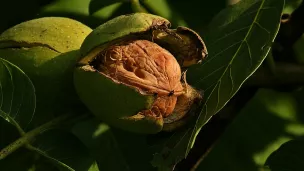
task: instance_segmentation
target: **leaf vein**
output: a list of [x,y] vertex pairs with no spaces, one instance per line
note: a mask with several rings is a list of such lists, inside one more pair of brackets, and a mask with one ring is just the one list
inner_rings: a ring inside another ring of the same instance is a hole
[[252,67],[253,63],[252,65],[253,60],[250,46],[249,47],[248,41],[245,41],[245,45],[247,46],[249,57],[250,63],[250,67]]
[[201,65],[201,67],[202,67],[207,64],[211,61],[213,60],[218,56],[231,48],[237,45],[238,44],[242,43],[244,41],[242,40],[240,41],[239,41],[233,44],[219,52],[213,56],[211,57],[213,58],[211,58]]
[[212,75],[219,71],[226,66],[224,65],[220,67],[219,67],[215,70],[213,71],[209,74],[204,77],[202,77],[201,80],[200,78],[198,82],[202,82],[203,81]]
[[[226,68],[226,69],[221,76],[220,75],[219,81],[221,80],[223,76],[226,72],[228,68],[228,66],[230,66],[233,62],[235,58],[237,55],[238,53],[239,55],[240,50],[242,47],[244,43],[245,40],[246,42],[252,30],[254,23],[258,18],[259,14],[260,16],[260,11],[263,6],[265,2],[265,0],[263,0],[260,6],[257,11],[258,11],[251,26],[248,31],[246,35],[245,36],[244,41],[241,41],[241,45],[239,47],[236,51],[231,59],[231,60]],[[204,105],[207,105],[207,103],[214,91],[217,85],[212,89],[212,90],[208,97],[207,98]],[[199,119],[196,122],[195,127],[197,127],[197,124],[202,121],[199,120],[201,119]],[[204,111],[202,110],[199,115],[199,118],[200,118],[200,117]],[[193,138],[192,141],[196,138],[192,136],[191,137]],[[213,116],[216,112],[212,114],[210,115]],[[203,125],[198,128],[199,130]],[[204,118],[205,121],[206,117],[206,115]],[[190,140],[189,143],[191,142]],[[222,53],[221,51],[220,53]],[[196,134],[195,132],[194,134]]]
[[236,30],[230,32],[219,38],[213,42],[210,46],[214,45],[215,44],[225,38],[232,35],[244,30],[250,27],[250,25],[248,26],[246,26]]
[[220,92],[221,84],[221,80],[218,81],[217,95],[217,101],[216,106],[213,113],[216,113],[216,111],[218,107],[220,100]]
[[229,71],[229,77],[231,81],[231,88],[230,97],[232,95],[234,87],[234,81],[232,75],[232,67],[230,64]]
[[12,95],[10,104],[8,114],[10,114],[12,109],[14,96],[14,92],[15,86],[14,88],[13,78],[11,77],[13,77],[11,72],[8,67],[5,63],[3,63],[10,76],[10,81],[12,85],[12,90],[11,97]]

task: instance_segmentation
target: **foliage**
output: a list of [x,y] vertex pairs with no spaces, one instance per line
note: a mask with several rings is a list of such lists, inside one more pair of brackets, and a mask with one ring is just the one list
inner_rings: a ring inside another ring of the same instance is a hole
[[[93,28],[117,16],[134,12],[147,12],[162,16],[172,22],[173,28],[180,25],[190,27],[199,33],[205,41],[209,54],[208,58],[201,64],[191,67],[187,72],[187,82],[204,93],[204,103],[194,112],[197,116],[184,127],[173,132],[162,132],[155,135],[135,134],[111,127],[93,117],[84,106],[80,105],[72,109],[65,110],[70,112],[57,114],[48,122],[34,128],[28,128],[29,123],[36,126],[34,117],[43,117],[43,113],[35,113],[36,105],[36,92],[30,78],[19,68],[14,64],[0,58],[0,170],[26,170],[30,171],[41,170],[74,170],[78,171],[121,170],[184,170],[192,168],[194,170],[228,170],[226,171],[269,169],[275,171],[284,168],[291,168],[295,170],[303,170],[303,164],[289,158],[302,159],[303,140],[298,138],[304,135],[303,98],[302,79],[298,78],[286,83],[275,73],[280,67],[276,63],[285,63],[285,60],[276,56],[278,53],[284,56],[280,42],[282,28],[280,28],[281,15],[283,11],[290,14],[298,7],[301,1],[297,0],[288,1],[284,8],[284,0],[243,0],[233,5],[227,5],[228,1],[208,1],[192,0],[188,2],[168,0],[101,0],[47,0],[43,1],[33,0],[26,1],[16,0],[2,2],[0,13],[1,20],[0,33],[12,26],[24,21],[45,16],[60,16],[75,19]],[[214,140],[207,135],[209,125],[228,120],[228,124]],[[252,87],[254,91],[248,101],[241,99],[244,103],[233,106],[233,102],[242,94],[241,90],[250,91]],[[300,42],[291,48],[296,64],[301,63],[302,50]],[[265,69],[275,81],[269,81],[258,74]],[[213,149],[208,145],[199,143],[204,141],[211,142]],[[6,16],[12,8],[16,13]],[[232,106],[238,110],[230,110]],[[200,148],[208,149],[200,152]],[[29,8],[21,8],[25,5]]]

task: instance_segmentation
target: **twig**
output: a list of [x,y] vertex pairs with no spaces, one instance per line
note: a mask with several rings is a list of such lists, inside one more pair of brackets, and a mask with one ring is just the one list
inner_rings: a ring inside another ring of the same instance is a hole
[[270,71],[267,67],[262,66],[248,79],[244,85],[244,86],[253,87],[251,86],[262,88],[275,88],[287,86],[300,86],[304,85],[304,65],[302,64],[290,63],[277,62],[275,65],[274,71]]
[[0,160],[4,159],[6,157],[19,148],[25,145],[30,142],[33,138],[45,131],[67,119],[75,115],[68,113],[70,114],[63,115],[56,118],[30,131],[26,133],[21,137],[15,141],[10,144],[0,151]]

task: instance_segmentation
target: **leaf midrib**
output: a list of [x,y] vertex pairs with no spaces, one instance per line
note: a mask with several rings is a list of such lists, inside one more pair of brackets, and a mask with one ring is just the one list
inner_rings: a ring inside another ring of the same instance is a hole
[[[266,0],[260,0],[262,1],[260,6],[259,7],[257,11],[257,13],[253,21],[248,30],[244,39],[243,41],[242,39],[241,45],[240,45],[227,66],[224,71],[220,78],[218,80],[214,87],[207,98],[204,105],[203,106],[203,110],[206,105],[207,107],[207,102],[208,102],[211,96],[218,85],[221,81],[221,80],[226,73],[229,67],[233,62],[235,58],[243,46],[244,42],[247,42],[248,37],[250,34],[252,30],[254,25],[257,21],[259,15],[263,5],[264,5],[265,1]],[[192,133],[192,134],[196,134],[190,138],[193,139],[193,137],[196,137],[198,130],[203,126],[200,126],[200,128],[197,128],[197,125],[201,117],[202,113],[202,111],[201,111],[196,122],[194,129]],[[190,140],[188,144],[188,146],[186,154],[188,154],[189,150],[190,150],[189,145],[190,147],[192,143],[191,143],[192,141]],[[214,112],[212,116],[215,114],[217,109],[218,104],[218,102]],[[207,115],[206,115],[204,119],[205,120]],[[228,102],[227,100],[226,104]],[[225,106],[224,104],[223,106]]]
[[[257,19],[260,13],[261,9],[264,4],[265,0],[262,0],[262,2],[253,21],[249,28],[245,37],[242,41],[240,45],[237,50],[233,56],[231,60],[225,69],[223,73],[219,79],[218,80],[211,92],[207,99],[206,98],[206,102],[208,101],[219,83],[220,83],[223,77],[226,73],[229,67],[230,66],[231,66],[234,60],[241,49],[243,46],[245,41],[246,43],[248,38],[248,37],[250,34],[254,25],[257,21]],[[217,105],[215,109],[215,110],[217,109]],[[212,113],[216,113],[216,111],[215,111]],[[206,104],[205,102],[205,104],[204,107]],[[218,106],[218,103],[217,104]],[[201,116],[201,113],[200,114]]]

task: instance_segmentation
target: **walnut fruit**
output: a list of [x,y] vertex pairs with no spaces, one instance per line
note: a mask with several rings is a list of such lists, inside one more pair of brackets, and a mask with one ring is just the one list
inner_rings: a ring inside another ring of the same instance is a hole
[[[188,85],[183,76],[182,70],[180,65],[186,64],[185,68],[203,59],[207,53],[206,48],[200,38],[189,29],[180,27],[175,30],[169,29],[170,24],[168,20],[158,16],[142,13],[134,13],[136,14],[125,15],[115,18],[101,25],[91,32],[84,41],[81,47],[82,58],[79,62],[74,73],[74,84],[80,98],[92,113],[105,122],[113,126],[121,128],[129,131],[143,133],[156,133],[162,131],[166,123],[172,123],[183,118],[195,100],[201,98],[199,93]],[[175,58],[176,54],[180,58]]]
[[84,39],[92,30],[85,25],[77,21],[68,18],[58,17],[44,17],[23,22],[8,29],[0,35],[0,57],[5,59],[13,63],[23,70],[30,78],[35,86],[37,103],[36,113],[42,114],[35,117],[40,116],[41,124],[50,119],[47,116],[55,115],[65,109],[75,104],[81,103],[81,101],[77,100],[77,95],[73,87],[73,72],[75,65],[80,58],[79,49]]

